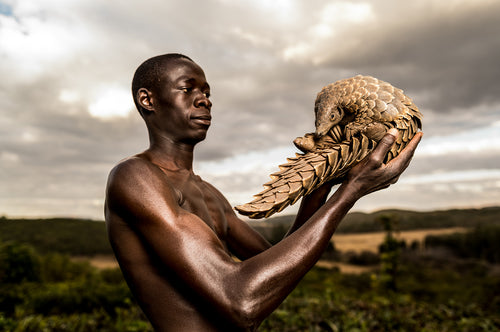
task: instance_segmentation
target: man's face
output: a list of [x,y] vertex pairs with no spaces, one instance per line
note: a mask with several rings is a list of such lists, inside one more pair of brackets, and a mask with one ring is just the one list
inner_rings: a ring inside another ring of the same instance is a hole
[[206,80],[203,70],[196,64],[186,59],[178,59],[169,64],[158,87],[154,93],[156,100],[155,106],[158,116],[155,122],[155,126],[161,130],[163,135],[167,135],[172,141],[182,143],[195,144],[204,139],[211,122],[211,108],[212,104],[209,98],[210,94],[210,87]]

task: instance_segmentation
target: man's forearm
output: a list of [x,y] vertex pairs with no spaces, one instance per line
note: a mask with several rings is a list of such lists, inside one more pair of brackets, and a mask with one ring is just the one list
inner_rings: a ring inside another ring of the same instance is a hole
[[305,223],[325,202],[332,188],[332,184],[326,183],[317,189],[309,195],[303,197],[301,201],[300,207],[294,222],[288,231],[285,237],[291,234]]
[[342,219],[354,204],[357,196],[351,194],[346,185],[341,185],[331,198],[320,208],[298,229],[292,234],[271,248],[252,258],[243,262],[244,267],[240,270],[248,272],[240,276],[246,280],[244,289],[247,293],[242,297],[252,302],[250,306],[255,310],[252,314],[259,320],[264,318],[278,306],[294,288],[303,277],[314,265],[321,256],[328,244],[336,228]]

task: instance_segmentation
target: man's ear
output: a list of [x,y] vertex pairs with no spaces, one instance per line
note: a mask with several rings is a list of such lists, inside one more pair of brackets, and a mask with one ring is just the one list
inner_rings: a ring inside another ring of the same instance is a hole
[[148,89],[144,88],[140,88],[137,92],[137,96],[136,97],[138,101],[140,106],[144,109],[150,112],[154,112],[155,111],[154,104],[154,99],[152,93]]

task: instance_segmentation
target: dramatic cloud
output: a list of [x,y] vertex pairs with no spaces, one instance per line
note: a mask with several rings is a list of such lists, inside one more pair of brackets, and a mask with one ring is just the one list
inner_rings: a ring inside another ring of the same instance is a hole
[[181,52],[190,56],[202,66],[212,87],[214,121],[206,141],[200,144],[196,156],[196,171],[223,191],[233,204],[242,203],[258,192],[270,173],[295,152],[291,142],[295,137],[313,130],[313,100],[321,87],[333,81],[360,73],[373,75],[404,89],[424,112],[425,138],[410,168],[397,185],[386,191],[364,198],[355,208],[369,210],[387,207],[403,207],[423,210],[448,207],[492,205],[500,200],[500,86],[497,82],[500,72],[500,23],[497,17],[500,10],[500,1],[434,1],[400,2],[393,0],[371,1],[230,1],[226,0],[188,1],[0,0],[0,199],[0,213],[13,216],[50,215],[80,216],[101,219],[105,183],[108,172],[118,160],[147,148],[147,133],[130,97],[130,82],[135,68],[148,57],[168,52]]

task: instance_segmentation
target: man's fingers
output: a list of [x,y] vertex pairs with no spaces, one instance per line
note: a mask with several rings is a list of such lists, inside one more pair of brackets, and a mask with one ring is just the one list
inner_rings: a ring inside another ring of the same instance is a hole
[[397,157],[389,162],[388,166],[392,166],[395,170],[397,169],[401,172],[405,170],[409,165],[416,149],[418,145],[422,138],[423,134],[422,132],[418,132],[412,139],[405,148],[401,151]]
[[381,164],[394,143],[398,134],[398,130],[395,128],[391,128],[378,143],[376,148],[375,149],[372,153],[372,160],[378,164]]
[[411,151],[412,156],[417,146],[420,142],[422,138],[423,134],[423,132],[418,132],[412,139],[405,148],[405,150]]
[[409,163],[414,154],[416,149],[422,138],[423,134],[422,132],[418,132],[407,145],[400,153],[398,157],[407,163]]

